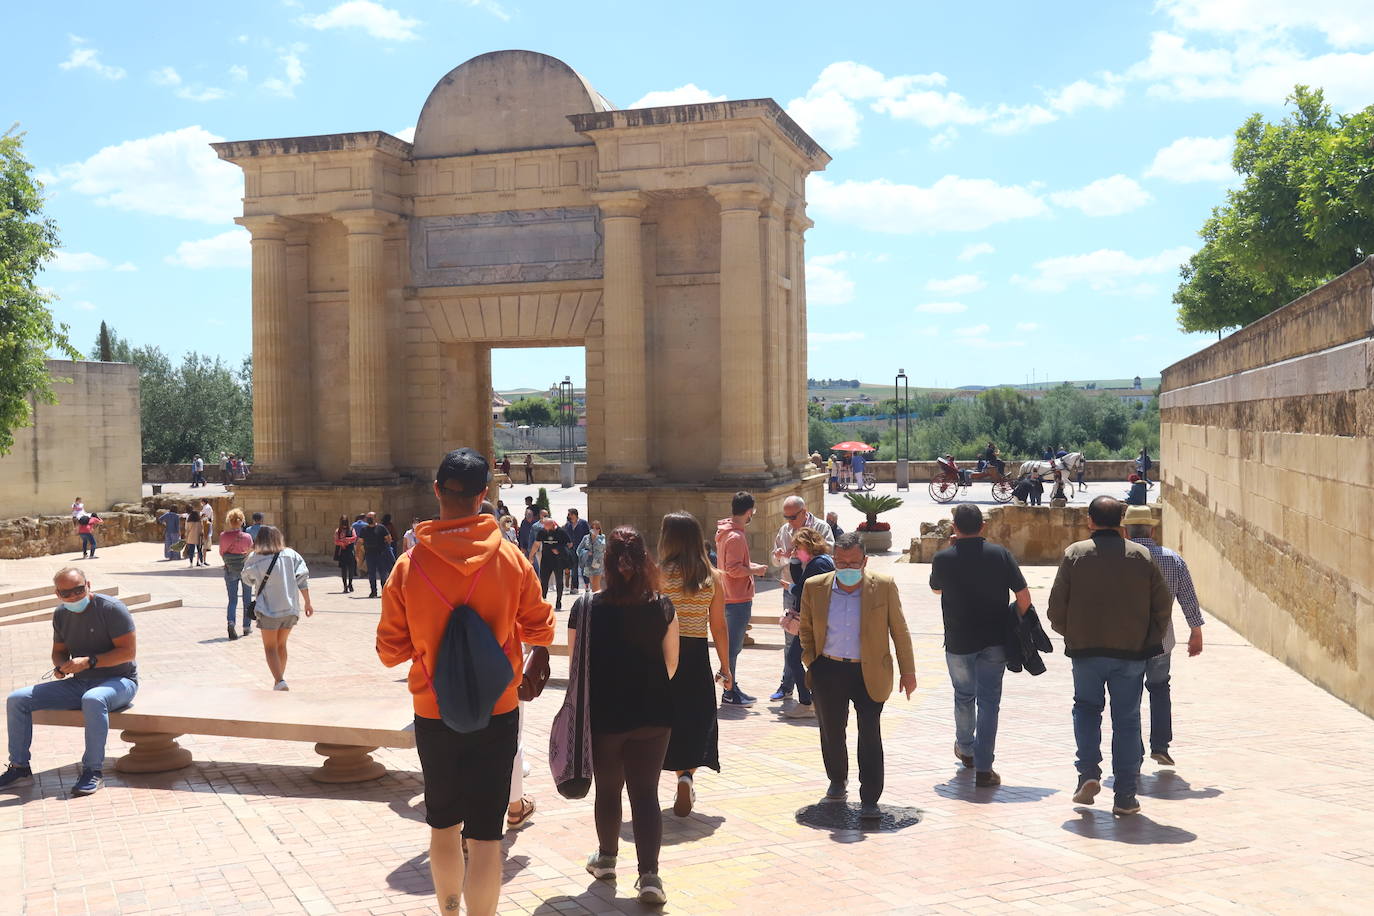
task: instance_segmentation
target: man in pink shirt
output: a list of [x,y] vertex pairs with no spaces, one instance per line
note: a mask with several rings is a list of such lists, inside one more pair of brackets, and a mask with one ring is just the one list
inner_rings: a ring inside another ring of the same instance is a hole
[[736,663],[752,613],[752,605],[755,592],[754,577],[766,574],[767,566],[750,562],[747,537],[745,529],[755,515],[755,500],[751,493],[740,491],[732,498],[732,516],[719,521],[715,540],[718,564],[723,576],[726,621],[729,639],[729,654],[732,682],[731,688],[723,692],[721,702],[726,705],[749,706],[756,702],[755,698],[746,694],[740,689]]

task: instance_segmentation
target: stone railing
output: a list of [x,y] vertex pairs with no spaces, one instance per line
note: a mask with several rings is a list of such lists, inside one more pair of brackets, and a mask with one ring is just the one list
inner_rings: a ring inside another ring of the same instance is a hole
[[[1135,472],[1134,462],[1127,460],[1086,461],[1085,481],[1125,481],[1130,474]],[[913,483],[927,483],[940,472],[935,461],[914,461],[910,462],[910,478]],[[866,464],[866,473],[876,474],[877,483],[895,483],[896,461],[871,461]],[[1007,461],[1008,474],[1014,474],[1022,461],[1013,459]],[[959,460],[959,468],[976,468],[977,460]],[[1152,480],[1157,477],[1159,468],[1157,462],[1150,473]]]
[[[15,559],[71,553],[80,554],[81,543],[70,515],[0,519],[0,559]],[[155,519],[166,507],[183,512],[188,505],[200,506],[199,497],[184,500],[159,496],[144,498],[141,503],[118,503],[108,511],[98,511],[102,524],[95,528],[97,548],[140,542],[163,542],[163,528]],[[224,517],[233,504],[233,496],[211,497],[217,534],[222,528]]]
[[[1053,507],[1004,505],[985,511],[986,539],[1007,548],[1021,565],[1058,565],[1067,546],[1076,541],[1086,539],[1090,535],[1086,506]],[[950,545],[952,522],[947,518],[935,523],[922,523],[920,536],[912,538],[907,554],[910,563],[929,563],[936,552]],[[1160,505],[1150,506],[1156,520],[1155,536],[1157,540],[1162,537]]]

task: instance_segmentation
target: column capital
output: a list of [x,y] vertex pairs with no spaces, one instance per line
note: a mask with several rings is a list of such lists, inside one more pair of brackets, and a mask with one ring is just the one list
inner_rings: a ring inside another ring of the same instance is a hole
[[762,202],[770,196],[765,186],[756,182],[739,182],[723,184],[708,185],[706,189],[716,200],[722,210],[757,210]]
[[284,240],[288,232],[298,227],[295,221],[275,215],[238,216],[234,221],[248,230],[254,240]]
[[382,234],[388,226],[400,220],[400,214],[369,208],[337,211],[330,215],[343,224],[350,234]]
[[806,203],[797,202],[787,208],[787,225],[788,231],[798,234],[803,234],[815,225],[813,221],[806,216]]
[[600,208],[603,218],[639,218],[648,203],[648,198],[643,192],[635,190],[615,191],[594,192],[591,196]]

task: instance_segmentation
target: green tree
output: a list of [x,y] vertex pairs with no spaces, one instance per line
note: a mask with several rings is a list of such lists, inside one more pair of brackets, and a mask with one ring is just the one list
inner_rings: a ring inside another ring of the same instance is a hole
[[9,452],[13,445],[13,430],[27,425],[31,419],[30,398],[52,404],[55,400],[45,359],[50,350],[72,359],[80,358],[67,338],[68,326],[55,322],[48,305],[52,297],[37,284],[37,275],[44,263],[52,258],[59,239],[54,221],[43,215],[42,186],[31,177],[32,165],[23,157],[23,135],[12,128],[0,137],[0,456]]
[[824,457],[829,457],[831,446],[841,441],[841,434],[834,424],[820,418],[811,416],[808,423],[808,450],[812,453],[819,453]]
[[1232,164],[1243,180],[1212,213],[1200,232],[1204,245],[1180,271],[1182,282],[1174,295],[1180,326],[1189,331],[1221,330],[1247,324],[1348,269],[1374,250],[1374,105],[1353,115],[1334,118],[1321,90],[1298,85],[1287,101],[1293,110],[1280,122],[1272,125],[1255,113],[1237,130]]
[[509,422],[537,427],[548,427],[555,426],[557,422],[557,413],[553,404],[543,397],[531,397],[519,400],[505,409],[504,417]]
[[98,359],[103,362],[109,362],[114,361],[114,359],[109,330],[106,322],[102,320],[97,343],[98,355]]

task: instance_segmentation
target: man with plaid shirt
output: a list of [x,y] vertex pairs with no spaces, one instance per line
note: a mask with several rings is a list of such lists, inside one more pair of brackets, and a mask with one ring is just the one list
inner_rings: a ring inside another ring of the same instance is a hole
[[[1202,627],[1204,622],[1187,564],[1178,553],[1155,543],[1152,537],[1155,520],[1148,506],[1130,506],[1123,520],[1129,538],[1149,550],[1169,589],[1181,607],[1190,629],[1187,652],[1190,657],[1200,655],[1203,647]],[[1172,618],[1163,641],[1164,653],[1147,661],[1145,683],[1150,699],[1150,750],[1152,759],[1163,766],[1174,766],[1174,761],[1169,752],[1172,735],[1170,680],[1171,653],[1176,643]]]

